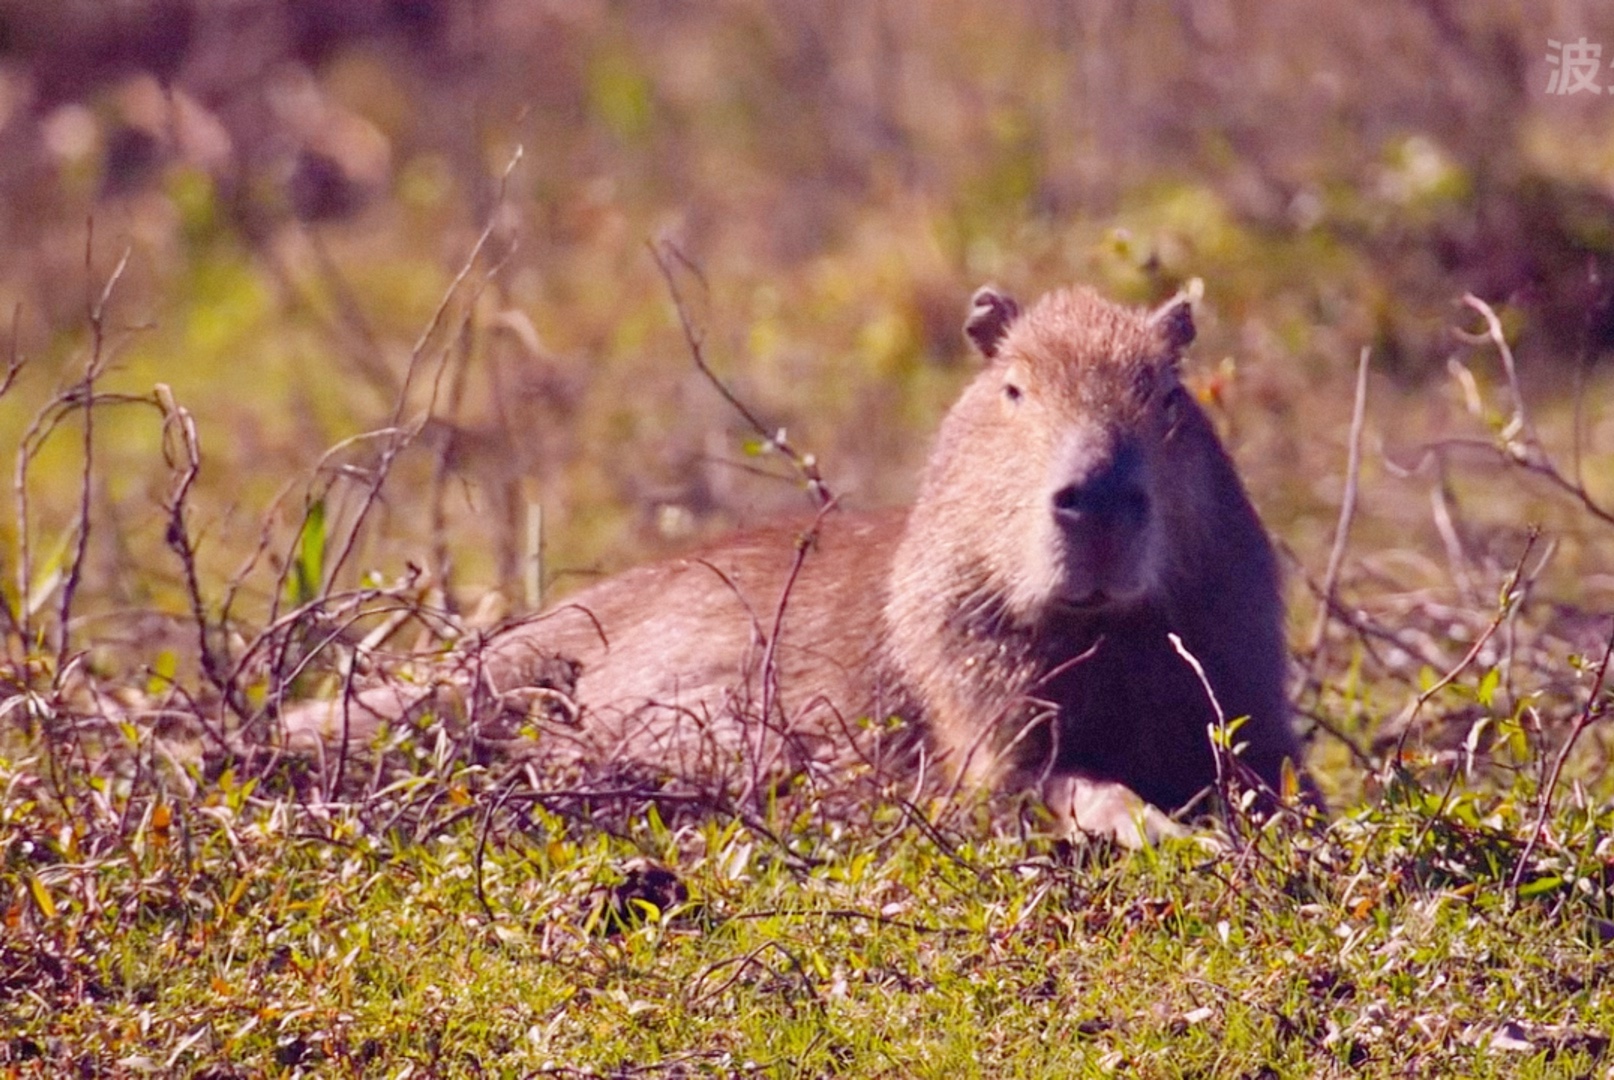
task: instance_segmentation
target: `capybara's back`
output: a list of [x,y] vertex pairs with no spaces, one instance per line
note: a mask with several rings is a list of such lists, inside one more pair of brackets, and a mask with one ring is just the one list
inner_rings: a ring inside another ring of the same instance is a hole
[[[615,575],[495,638],[457,678],[477,701],[519,693],[543,659],[559,653],[580,661],[575,712],[539,726],[535,741],[548,761],[636,771],[750,792],[803,772],[833,784],[856,772],[900,766],[991,789],[1036,789],[1071,828],[1111,834],[1128,843],[1170,827],[1158,811],[1184,808],[1217,780],[1212,693],[1226,720],[1248,717],[1237,731],[1243,762],[1267,787],[1278,788],[1284,760],[1297,757],[1284,691],[1286,656],[1276,563],[1268,540],[1208,419],[1178,381],[1178,361],[1195,332],[1186,300],[1152,313],[1118,306],[1076,288],[1048,295],[1026,311],[991,289],[977,293],[965,330],[987,364],[945,417],[910,511],[840,512],[738,535],[697,553]],[[364,692],[344,708],[347,735],[362,738],[409,705],[393,688]],[[293,741],[328,740],[340,725],[330,705],[291,716]],[[910,737],[892,737],[889,717],[902,717]]]

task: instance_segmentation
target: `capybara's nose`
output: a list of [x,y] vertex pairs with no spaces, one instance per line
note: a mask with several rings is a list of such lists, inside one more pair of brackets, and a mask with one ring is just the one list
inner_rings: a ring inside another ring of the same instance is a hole
[[1134,447],[1126,446],[1119,449],[1108,464],[1080,480],[1058,488],[1053,497],[1053,509],[1057,520],[1065,527],[1073,527],[1084,523],[1141,524],[1149,513],[1149,496],[1143,484],[1141,456]]

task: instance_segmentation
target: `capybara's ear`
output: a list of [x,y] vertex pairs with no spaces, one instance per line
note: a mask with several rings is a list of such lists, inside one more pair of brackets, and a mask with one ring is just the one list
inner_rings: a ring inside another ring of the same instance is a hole
[[1174,351],[1180,351],[1192,343],[1196,335],[1191,298],[1184,293],[1180,293],[1155,311],[1151,317],[1151,322],[1159,331],[1170,349]]
[[1019,316],[1019,308],[1015,301],[992,286],[983,286],[974,293],[964,327],[964,332],[982,355],[989,359],[995,356],[1008,326]]

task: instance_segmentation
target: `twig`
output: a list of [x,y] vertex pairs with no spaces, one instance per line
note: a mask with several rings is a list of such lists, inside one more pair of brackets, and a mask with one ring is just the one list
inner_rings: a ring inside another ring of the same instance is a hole
[[473,860],[475,896],[491,924],[497,921],[497,917],[486,896],[484,885],[483,868],[484,857],[488,838],[494,817],[513,794],[521,776],[517,773],[503,785],[504,789],[496,800],[490,801],[479,832]]
[[470,364],[470,346],[465,332],[469,327],[469,320],[462,326],[454,375],[450,383],[448,401],[444,411],[447,421],[443,425],[443,436],[436,452],[427,498],[429,510],[430,568],[447,595],[452,591],[453,583],[452,557],[449,551],[447,489],[451,467],[459,442],[465,436],[455,421],[460,411]]
[[1343,564],[1348,539],[1356,508],[1361,464],[1361,446],[1366,404],[1370,351],[1365,345],[1360,352],[1349,437],[1345,484],[1333,542],[1322,585],[1323,602],[1319,608],[1310,638],[1308,675],[1315,672],[1323,640],[1337,593],[1338,581]]
[[[967,749],[962,761],[952,768],[953,779],[939,801],[942,806],[952,806],[968,777],[976,754],[981,751],[998,726],[1008,719],[1010,710],[1023,703],[1043,706],[999,749],[993,751],[993,765],[1027,738],[1038,727],[1051,723],[1057,739],[1058,706],[1032,696],[1062,675],[1095,656],[1106,640],[1101,634],[1086,650],[1062,661],[1042,674],[1029,685],[1010,698],[979,730]],[[1055,763],[1056,754],[1050,751],[1039,781],[1045,783]]]
[[[230,624],[236,598],[248,579],[268,550],[273,540],[273,523],[278,513],[280,505],[295,485],[295,481],[287,481],[274,495],[261,519],[257,543],[253,550],[243,561],[227,582],[220,605],[219,622],[221,626]],[[283,588],[282,583],[277,586],[277,590]]]
[[1236,845],[1242,846],[1244,840],[1236,809],[1232,787],[1233,770],[1232,763],[1233,751],[1227,717],[1201,662],[1188,648],[1177,633],[1168,631],[1167,637],[1172,647],[1193,671],[1214,714],[1214,724],[1207,734],[1212,747],[1217,795],[1223,808],[1229,830]]
[[[822,1009],[822,1004],[813,993],[813,987],[810,977],[798,957],[778,941],[768,941],[742,955],[714,962],[697,975],[691,986],[690,1007],[697,1007],[726,991],[740,979],[748,968],[756,965],[771,974],[775,973],[759,960],[763,953],[771,950],[780,953],[794,969],[806,994]],[[734,967],[734,973],[710,990],[702,989],[708,978],[724,967]]]
[[498,225],[496,207],[502,204],[510,175],[523,157],[524,150],[518,145],[501,176],[495,206],[463,264],[452,280],[412,349],[405,376],[396,396],[393,414],[388,427],[397,433],[384,447],[381,460],[342,548],[328,568],[327,581],[333,581],[352,554],[363,526],[379,495],[396,457],[409,445],[419,428],[419,423],[404,429],[402,422],[412,387],[428,345],[442,326],[451,303],[472,271]]
[[[79,517],[76,548],[60,596],[56,669],[58,681],[65,673],[70,645],[69,627],[72,608],[87,557],[91,522],[94,464],[94,386],[106,359],[106,338],[105,315],[108,303],[129,262],[131,250],[126,247],[104,284],[98,296],[88,301],[87,316],[91,332],[91,346],[83,377],[74,393],[83,401],[83,430]],[[88,226],[85,253],[85,265],[87,273],[93,266],[93,217]]]
[[32,456],[30,445],[45,420],[46,410],[42,410],[33,419],[18,448],[14,463],[12,483],[17,539],[17,565],[16,576],[17,608],[15,622],[19,638],[26,648],[31,637],[32,589],[32,554],[27,475]]
[[1518,891],[1532,855],[1544,833],[1555,793],[1569,754],[1583,733],[1596,721],[1608,714],[1609,706],[1600,701],[1614,649],[1614,627],[1612,627],[1585,703],[1567,737],[1557,754],[1539,797],[1536,819],[1529,838],[1514,868],[1509,885],[1516,899]]
[[786,611],[790,598],[809,553],[814,549],[825,517],[836,505],[832,500],[820,507],[811,525],[797,537],[791,568],[776,605],[770,634],[764,647],[762,662],[762,694],[761,725],[763,734],[759,735],[757,761],[753,763],[753,785],[764,771],[762,757],[762,739],[769,725],[773,722],[775,709],[780,708],[779,725],[784,738],[788,738],[789,724],[779,705],[778,648]]
[[[21,354],[19,344],[19,331],[21,308],[20,303],[14,307],[9,357],[4,375],[0,377],[0,399],[11,390],[26,363],[25,357]],[[14,610],[8,596],[4,582],[0,579],[0,616],[4,616],[7,626],[23,640],[27,640],[20,621],[20,610]],[[26,534],[18,537],[19,546],[26,546]]]
[[1539,527],[1531,526],[1519,558],[1503,586],[1498,611],[1459,662],[1419,695],[1398,720],[1400,731],[1392,761],[1400,761],[1417,716],[1427,702],[1457,679],[1473,662],[1490,639],[1503,624],[1519,596],[1519,587],[1523,579],[1525,562],[1539,537]]
[[[430,344],[436,338],[456,297],[476,266],[499,224],[496,213],[490,213],[474,244],[413,345],[402,384],[398,388],[389,423],[380,431],[367,433],[357,438],[383,438],[380,458],[366,479],[363,499],[335,557],[326,565],[316,602],[302,609],[311,612],[330,600],[328,589],[337,581],[342,570],[355,551],[366,522],[388,478],[395,460],[412,442],[433,411],[440,379],[435,381],[426,415],[408,426],[403,422],[411,393]],[[280,637],[271,668],[275,696],[281,694],[288,679],[282,674],[293,636]],[[287,575],[296,555],[289,551],[271,600],[270,625],[280,625],[279,609]],[[525,153],[518,145],[501,175],[495,206],[502,205],[511,174]],[[317,501],[311,490],[305,505],[303,519],[291,543],[299,543]],[[505,264],[502,257],[489,273],[495,273]],[[339,448],[333,447],[322,460],[322,465]],[[338,447],[349,445],[355,440],[347,440]]]
[[[349,337],[357,342],[358,348],[346,354],[361,375],[383,399],[391,399],[397,392],[396,380],[387,366],[381,342],[366,318],[362,304],[330,252],[319,230],[308,229],[306,233],[318,271],[323,277],[336,309],[334,324],[346,330]],[[288,273],[285,277],[288,289],[293,288]],[[304,298],[311,308],[317,306],[310,298]]]
[[[1494,440],[1485,445],[1509,463],[1544,478],[1553,486],[1572,497],[1588,512],[1605,523],[1614,524],[1614,510],[1598,502],[1584,485],[1580,473],[1581,447],[1579,429],[1581,421],[1577,413],[1574,449],[1574,476],[1565,476],[1548,454],[1527,408],[1519,381],[1516,362],[1494,310],[1484,301],[1471,294],[1465,294],[1462,302],[1480,315],[1487,329],[1481,334],[1455,331],[1462,340],[1475,344],[1489,343],[1497,350],[1514,400],[1513,415]],[[1449,440],[1447,445],[1464,445],[1466,440]]]
[[[1441,658],[1420,644],[1411,640],[1405,634],[1399,634],[1363,613],[1355,611],[1336,600],[1330,604],[1332,617],[1354,632],[1364,650],[1387,668],[1376,644],[1380,642],[1402,651],[1425,666],[1441,667]],[[1277,548],[1314,598],[1324,601],[1321,585],[1310,576],[1301,560],[1290,547],[1280,541]],[[1309,677],[1309,682],[1321,689],[1315,677]]]
[[21,304],[19,303],[14,307],[8,360],[6,370],[0,378],[0,397],[4,396],[13,386],[26,364],[26,358],[20,351],[20,328]]
[[[314,469],[315,478],[322,477],[328,468],[335,475],[343,475],[342,466],[330,464],[338,454],[355,445],[371,440],[392,439],[397,433],[397,428],[389,427],[360,433],[341,440],[324,451]],[[294,547],[280,562],[279,570],[269,598],[268,626],[281,626],[280,609],[297,557]],[[303,511],[296,528],[292,532],[292,545],[300,544],[307,531],[314,511],[329,495],[333,481],[326,480],[323,486],[311,485],[305,492]],[[289,634],[277,639],[278,647],[270,664],[271,684],[276,687],[282,686],[286,680],[283,676],[287,655],[293,642],[293,635]],[[326,583],[335,579],[323,574],[325,581],[314,583],[322,588],[328,587]],[[318,606],[317,602],[298,610],[309,611]],[[265,530],[269,529],[269,519],[266,518]]]
[[[665,240],[647,245],[666,284],[690,355],[696,368],[763,441],[768,448],[782,455],[792,464],[814,500],[818,515],[797,540],[794,560],[774,610],[772,629],[763,644],[761,711],[758,744],[751,760],[751,788],[757,789],[764,760],[764,737],[773,723],[779,699],[777,652],[787,605],[809,552],[815,546],[825,515],[837,506],[835,497],[823,480],[815,455],[797,450],[787,439],[782,429],[771,432],[754,412],[721,379],[706,360],[703,333],[697,326],[679,287],[675,264],[681,265],[704,286],[704,280],[698,267],[675,245]],[[783,738],[789,739],[789,722],[781,714],[778,727]]]
[[1529,416],[1518,375],[1516,362],[1511,348],[1507,342],[1499,320],[1491,306],[1471,293],[1465,293],[1461,302],[1478,313],[1486,323],[1486,332],[1477,335],[1460,330],[1454,331],[1459,338],[1472,344],[1488,342],[1494,345],[1502,362],[1514,406],[1513,415],[1502,432],[1503,438],[1511,442],[1513,434],[1524,433],[1526,447],[1541,452],[1542,443],[1535,425]]
[[[352,748],[352,708],[359,657],[354,653],[349,653],[346,658],[348,662],[343,673],[340,708],[341,718],[340,740],[338,744],[336,767],[334,771],[328,768],[327,763],[321,762],[320,776],[325,788],[324,799],[328,801],[343,789],[347,766]],[[308,651],[304,658],[305,664],[320,652],[316,648]],[[331,633],[324,644],[335,641],[340,637],[341,630]]]
[[27,642],[33,640],[32,617],[56,587],[53,583],[36,599],[33,593],[32,574],[32,547],[29,524],[28,473],[34,460],[59,427],[77,410],[113,404],[151,404],[150,397],[113,393],[83,393],[81,383],[57,392],[35,413],[20,442],[15,460],[12,483],[16,509],[18,561],[17,573],[18,593],[18,628],[20,637]]
[[[200,471],[201,459],[198,436],[194,419],[188,410],[177,404],[168,385],[160,383],[155,385],[153,397],[163,417],[163,452],[170,469],[179,469],[179,475],[167,501],[169,520],[165,533],[165,542],[180,560],[185,579],[187,595],[198,637],[199,658],[204,674],[219,692],[226,705],[244,719],[247,714],[247,707],[215,646],[202,595],[196,563],[196,550],[188,532],[185,519],[186,501]],[[229,748],[222,734],[203,720],[203,729],[223,748]],[[170,433],[175,433],[183,453],[182,464],[177,463],[169,439]]]
[[651,254],[666,284],[693,360],[700,372],[764,442],[765,446],[785,456],[795,467],[818,507],[827,507],[836,500],[823,480],[815,455],[797,450],[788,440],[783,429],[771,431],[719,377],[706,360],[702,335],[694,323],[678,285],[673,263],[677,261],[699,276],[691,261],[669,240],[648,243]]

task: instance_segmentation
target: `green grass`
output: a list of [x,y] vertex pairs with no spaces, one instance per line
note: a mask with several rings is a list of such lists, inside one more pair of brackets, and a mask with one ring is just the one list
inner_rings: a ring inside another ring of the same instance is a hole
[[1446,800],[1404,777],[1375,809],[1352,811],[1322,829],[1276,824],[1234,842],[1202,836],[1131,856],[956,822],[935,831],[893,806],[827,825],[804,815],[766,829],[714,815],[668,824],[653,810],[622,815],[607,829],[460,768],[341,805],[310,802],[224,777],[187,795],[157,794],[140,778],[83,783],[62,803],[45,760],[8,762],[1,774],[6,895],[1,1060],[12,1075],[157,1075],[734,1076],[1573,1076],[1595,1071],[1614,1021],[1614,966],[1603,943],[1614,931],[1606,837],[1614,812],[1584,812],[1563,799],[1513,887],[1537,806],[1532,786]]

